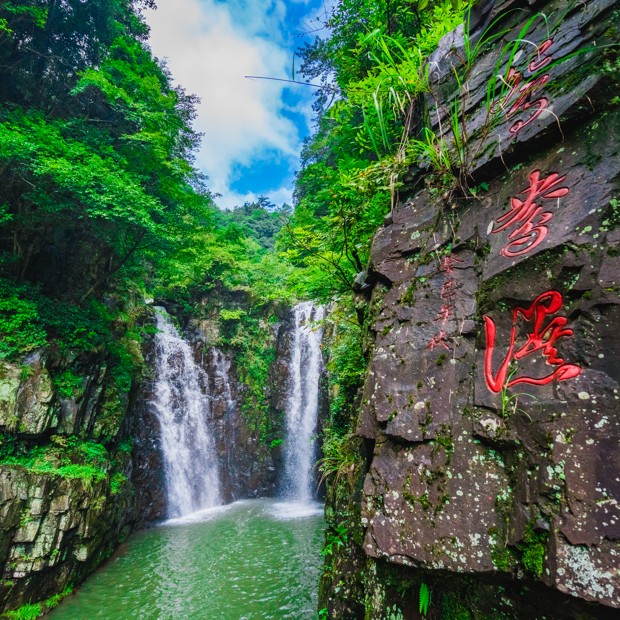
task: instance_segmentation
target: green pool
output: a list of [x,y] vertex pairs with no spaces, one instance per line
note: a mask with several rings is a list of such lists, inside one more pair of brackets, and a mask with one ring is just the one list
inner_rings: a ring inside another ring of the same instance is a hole
[[261,499],[244,501],[192,515],[131,536],[115,556],[47,616],[50,620],[82,620],[97,618],[108,620],[143,619],[198,619],[221,620],[278,619],[313,620],[317,618],[317,593],[324,525],[321,506],[280,503],[274,500]]

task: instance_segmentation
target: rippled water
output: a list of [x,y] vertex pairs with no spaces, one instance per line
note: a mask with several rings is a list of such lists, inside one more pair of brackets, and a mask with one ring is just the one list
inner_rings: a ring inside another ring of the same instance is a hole
[[75,594],[67,598],[47,617],[51,620],[83,620],[91,618],[110,620],[149,619],[199,619],[222,620],[277,619],[316,620],[317,592],[324,525],[321,505],[281,503],[271,500],[248,500],[174,519],[156,528],[133,535],[117,554],[86,581]]

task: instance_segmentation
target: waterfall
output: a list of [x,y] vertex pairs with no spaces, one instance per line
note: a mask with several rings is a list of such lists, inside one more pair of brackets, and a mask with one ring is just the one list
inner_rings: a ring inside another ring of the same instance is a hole
[[287,438],[285,446],[285,475],[284,494],[287,499],[305,503],[312,499],[313,494],[311,474],[316,452],[316,440],[311,440],[316,428],[318,409],[319,381],[323,362],[320,346],[323,328],[312,329],[307,325],[307,321],[318,321],[324,317],[324,307],[315,308],[312,302],[304,302],[294,307],[295,327],[293,349],[290,368],[292,377],[287,403],[286,412]]
[[154,402],[160,427],[166,478],[166,486],[169,516],[178,517],[218,505],[220,501],[218,467],[214,443],[209,430],[207,417],[210,410],[207,375],[194,359],[194,355],[188,343],[181,338],[165,308],[156,307],[157,326],[160,331],[156,337],[156,366],[157,376]]
[[216,410],[215,414],[218,418],[222,417],[230,410],[234,403],[231,393],[229,381],[229,372],[231,363],[226,357],[223,352],[218,349],[211,347],[209,352],[212,358],[212,362],[213,372],[211,376],[216,393],[216,402],[213,403]]
[[232,501],[243,495],[238,492],[239,484],[237,462],[237,437],[236,404],[231,393],[229,377],[231,362],[222,351],[214,347],[210,347],[208,353],[209,377],[211,381],[212,391],[211,395],[212,411],[219,429],[219,442],[223,441],[228,448],[224,450],[224,457],[220,461],[220,479],[224,489],[225,501]]

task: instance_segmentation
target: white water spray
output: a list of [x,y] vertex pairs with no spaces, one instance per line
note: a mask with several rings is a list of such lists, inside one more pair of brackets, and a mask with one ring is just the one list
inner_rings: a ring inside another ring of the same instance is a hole
[[155,405],[160,426],[165,467],[169,517],[179,517],[220,504],[218,467],[214,443],[209,431],[208,422],[209,405],[207,376],[203,369],[195,363],[193,353],[187,342],[180,337],[170,317],[163,308],[157,308],[157,328],[162,331],[156,335],[157,379],[155,386]]
[[290,369],[292,377],[286,410],[287,436],[285,451],[285,478],[284,493],[287,499],[303,503],[309,502],[313,495],[311,474],[316,452],[316,440],[311,441],[316,428],[318,409],[319,381],[323,364],[320,346],[323,329],[306,325],[310,321],[318,321],[324,317],[324,307],[315,308],[312,302],[304,302],[294,307],[295,326],[293,350]]

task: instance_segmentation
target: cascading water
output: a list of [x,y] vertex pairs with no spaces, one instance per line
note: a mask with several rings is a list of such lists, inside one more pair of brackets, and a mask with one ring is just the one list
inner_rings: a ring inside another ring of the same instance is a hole
[[155,404],[160,427],[166,477],[166,486],[169,516],[178,517],[218,505],[220,501],[218,467],[214,443],[209,431],[207,416],[210,410],[207,376],[203,369],[195,363],[193,352],[186,341],[181,338],[170,317],[163,308],[157,307],[157,326],[160,331],[156,337],[156,362],[157,380],[155,386]]
[[311,328],[307,322],[321,320],[324,315],[324,307],[315,308],[312,302],[304,302],[294,307],[295,325],[291,370],[292,379],[286,407],[287,439],[285,446],[285,474],[284,495],[289,500],[306,503],[312,499],[313,493],[311,486],[311,473],[316,451],[316,441],[311,441],[316,428],[318,409],[319,381],[323,363],[320,346],[322,337],[322,328]]
[[221,408],[221,412],[216,413],[217,417],[221,417],[230,410],[234,403],[231,393],[229,381],[229,374],[231,362],[226,357],[223,352],[211,346],[209,353],[212,357],[212,362],[213,372],[211,375],[217,397],[217,403],[214,403],[215,408]]
[[214,347],[210,347],[207,358],[212,389],[211,397],[212,401],[212,412],[217,420],[219,427],[220,436],[229,448],[224,451],[224,459],[220,461],[220,479],[225,489],[226,501],[231,501],[243,494],[238,494],[238,477],[236,453],[237,437],[236,408],[231,392],[229,378],[231,360],[221,351]]

